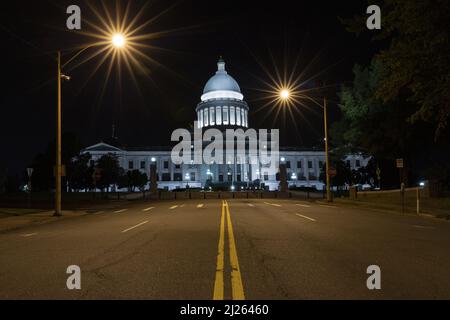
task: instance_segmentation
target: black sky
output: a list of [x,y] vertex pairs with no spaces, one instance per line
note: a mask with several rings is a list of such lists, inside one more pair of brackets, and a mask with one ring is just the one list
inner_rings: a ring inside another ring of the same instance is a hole
[[[305,118],[277,118],[265,112],[255,112],[262,104],[259,100],[262,94],[252,89],[265,87],[260,80],[270,81],[258,62],[273,71],[271,55],[282,72],[284,63],[290,71],[300,51],[299,71],[312,64],[305,77],[324,71],[317,80],[336,85],[335,89],[352,79],[351,69],[355,63],[367,63],[377,48],[370,42],[368,33],[359,38],[347,32],[338,18],[364,14],[367,6],[367,1],[218,1],[188,0],[176,2],[166,0],[154,1],[147,8],[140,22],[144,22],[160,13],[175,3],[174,7],[145,29],[142,33],[188,28],[154,40],[150,43],[168,51],[150,50],[144,51],[164,66],[150,65],[151,75],[137,74],[139,89],[134,85],[127,73],[123,72],[120,82],[115,71],[107,84],[103,99],[99,99],[106,71],[101,68],[83,89],[87,76],[99,59],[81,66],[70,72],[73,80],[63,85],[63,131],[75,133],[86,147],[110,136],[112,125],[116,124],[116,133],[123,144],[128,146],[169,145],[171,130],[181,127],[188,127],[195,118],[195,109],[205,83],[215,71],[218,57],[222,54],[227,64],[227,70],[239,83],[251,110],[250,125],[255,128],[281,127],[281,144],[308,147],[318,145],[322,128],[321,110],[303,111]],[[98,23],[84,1],[17,1],[8,4],[2,3],[0,30],[2,37],[2,73],[3,83],[0,98],[0,145],[2,165],[10,168],[10,172],[21,170],[28,165],[38,152],[43,152],[55,133],[56,86],[54,53],[59,47],[66,51],[63,58],[70,58],[69,49],[91,40],[65,28],[67,5],[76,4],[82,8],[82,16]],[[133,16],[147,1],[131,1]],[[332,96],[331,119],[338,117],[336,97]],[[112,11],[114,1],[105,1]],[[91,1],[100,9],[100,1]]]

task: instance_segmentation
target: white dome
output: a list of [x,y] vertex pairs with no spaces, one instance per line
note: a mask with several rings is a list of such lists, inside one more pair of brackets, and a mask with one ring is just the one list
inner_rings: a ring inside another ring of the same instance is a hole
[[238,84],[235,79],[228,74],[225,69],[225,63],[221,58],[218,63],[218,70],[214,76],[209,79],[204,88],[203,92],[202,101],[211,99],[230,98],[241,100],[243,99],[240,88]]

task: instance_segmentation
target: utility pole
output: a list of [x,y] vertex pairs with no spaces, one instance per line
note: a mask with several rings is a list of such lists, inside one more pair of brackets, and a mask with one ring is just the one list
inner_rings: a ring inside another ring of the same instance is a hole
[[328,202],[332,202],[331,192],[330,187],[330,171],[329,173],[330,167],[329,159],[328,140],[328,136],[327,115],[327,100],[325,96],[324,98],[324,102],[323,107],[324,113],[323,117],[324,119],[324,123],[325,143],[325,149],[326,169],[326,188],[327,200]]
[[61,53],[62,52],[58,51],[57,56],[57,66],[58,68],[57,73],[58,91],[57,114],[57,141],[56,146],[57,144],[56,156],[55,177],[56,181],[55,182],[55,211],[54,216],[62,216],[61,209],[61,177],[62,173],[61,156],[61,76],[62,78],[61,69]]

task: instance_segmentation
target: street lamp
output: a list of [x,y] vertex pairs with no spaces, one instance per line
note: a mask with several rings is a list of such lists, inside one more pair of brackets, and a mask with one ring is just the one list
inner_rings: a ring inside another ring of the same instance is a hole
[[[327,201],[332,202],[330,183],[330,176],[329,172],[330,168],[329,156],[328,137],[327,113],[327,99],[325,96],[323,99],[323,110],[324,132],[325,153],[326,167],[326,187]],[[279,95],[278,99],[285,105],[292,100],[296,101],[295,100],[294,95],[289,89],[279,89]],[[296,96],[302,97],[302,95],[296,94]]]
[[[66,75],[62,73],[62,69],[68,64],[72,61],[83,52],[96,44],[86,46],[79,51],[70,59],[63,65],[61,65],[61,51],[57,51],[57,137],[57,141],[55,177],[55,209],[54,216],[62,216],[61,204],[62,186],[61,179],[62,173],[61,150],[62,139],[61,136],[62,129],[61,112],[61,99],[62,93],[61,86],[61,80],[71,80],[70,76]],[[120,34],[114,34],[111,38],[111,45],[118,49],[119,49],[125,46],[126,40],[124,36]]]
[[126,42],[126,40],[125,36],[119,33],[115,34],[114,34],[111,40],[112,41],[112,45],[117,48],[121,48],[125,46]]

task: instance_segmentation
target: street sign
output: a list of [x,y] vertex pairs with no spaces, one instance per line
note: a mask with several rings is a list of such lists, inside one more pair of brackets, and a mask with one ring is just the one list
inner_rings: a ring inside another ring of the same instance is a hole
[[398,159],[396,160],[397,168],[401,169],[399,168],[404,168],[404,160],[402,159]]

